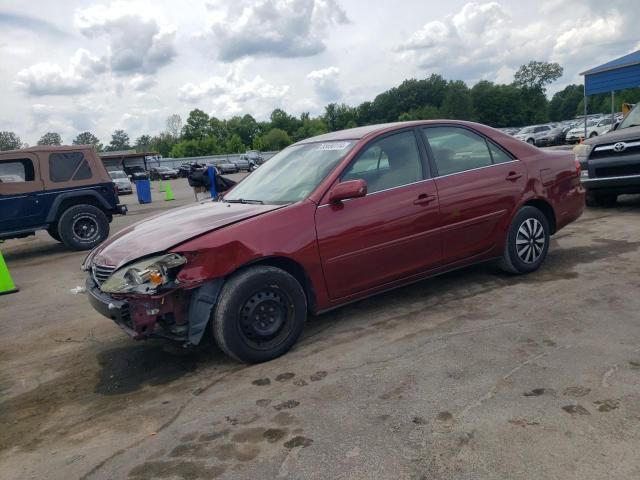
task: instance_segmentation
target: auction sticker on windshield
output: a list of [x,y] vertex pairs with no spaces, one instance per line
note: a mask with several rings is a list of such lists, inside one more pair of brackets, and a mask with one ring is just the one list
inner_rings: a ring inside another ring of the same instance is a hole
[[318,146],[315,150],[318,151],[328,151],[343,150],[349,146],[351,142],[332,142],[330,143],[323,143]]

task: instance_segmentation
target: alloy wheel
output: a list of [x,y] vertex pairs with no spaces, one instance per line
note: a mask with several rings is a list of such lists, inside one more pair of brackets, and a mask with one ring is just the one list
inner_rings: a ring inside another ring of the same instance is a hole
[[541,256],[544,250],[546,239],[544,228],[541,222],[535,218],[528,218],[522,223],[518,229],[516,237],[516,248],[519,258],[524,262],[528,264],[535,263]]

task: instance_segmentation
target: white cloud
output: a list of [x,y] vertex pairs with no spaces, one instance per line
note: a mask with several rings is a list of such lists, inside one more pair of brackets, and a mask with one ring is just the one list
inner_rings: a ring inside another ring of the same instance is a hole
[[338,82],[338,77],[340,73],[340,68],[333,66],[331,66],[326,68],[312,71],[306,77],[311,81],[318,96],[323,102],[334,102],[342,97],[342,91]]
[[108,58],[112,72],[118,75],[141,74],[153,74],[173,60],[177,53],[175,46],[175,28],[166,24],[162,25],[160,20],[152,16],[151,12],[156,11],[150,3],[146,9],[143,4],[131,4],[127,2],[116,2],[108,6],[104,5],[97,5],[76,12],[75,19],[75,24],[83,34],[90,38],[106,35],[109,41],[109,49]]
[[325,50],[325,37],[330,26],[349,23],[345,12],[336,0],[260,0],[251,2],[245,0],[233,3],[226,9],[220,2],[208,4],[212,22],[210,39],[217,46],[220,59],[224,61],[232,61],[248,56],[263,56],[287,58],[313,56]]
[[33,96],[56,95],[74,95],[88,92],[94,89],[97,77],[106,70],[104,62],[84,49],[78,49],[70,60],[69,65],[66,69],[57,64],[46,62],[38,63],[22,70],[17,75],[17,85]]
[[250,80],[245,78],[241,71],[241,67],[237,68],[232,67],[225,76],[212,77],[200,83],[188,83],[182,86],[178,93],[178,98],[184,102],[191,104],[210,104],[214,115],[223,117],[243,113],[250,113],[255,116],[265,115],[269,111],[282,103],[289,90],[289,86],[284,85],[278,86],[268,83],[260,74]]

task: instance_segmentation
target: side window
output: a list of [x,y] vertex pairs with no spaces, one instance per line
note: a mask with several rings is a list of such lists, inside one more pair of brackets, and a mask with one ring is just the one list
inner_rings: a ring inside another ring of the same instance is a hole
[[49,174],[51,182],[64,182],[72,180],[82,180],[91,178],[92,174],[91,170],[82,152],[66,152],[62,153],[53,153],[49,155]]
[[447,126],[426,128],[422,131],[431,149],[438,171],[438,175],[447,175],[488,166],[492,164],[491,154],[484,138],[464,128]]
[[495,164],[508,162],[514,159],[490,141],[487,141],[494,165]]
[[423,179],[422,164],[415,135],[412,131],[408,131],[388,136],[369,145],[346,170],[342,176],[341,181],[360,179],[364,179],[367,183],[369,193],[380,191],[416,182]]
[[0,183],[17,183],[30,182],[35,180],[34,169],[33,162],[29,159],[13,159],[9,160],[0,161]]

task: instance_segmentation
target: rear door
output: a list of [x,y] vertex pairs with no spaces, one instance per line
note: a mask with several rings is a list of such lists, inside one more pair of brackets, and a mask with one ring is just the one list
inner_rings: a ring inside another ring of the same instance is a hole
[[414,130],[410,129],[374,140],[366,146],[342,174],[341,181],[364,179],[368,186],[368,193],[365,197],[350,199],[338,204],[321,204],[316,211],[316,227],[322,264],[329,293],[332,300],[339,300],[405,278],[434,266],[441,260],[438,202],[435,184],[423,159],[423,150]]
[[448,263],[483,254],[502,241],[506,224],[523,194],[527,180],[526,167],[499,146],[470,128],[458,126],[435,126],[423,128],[422,132],[432,161],[432,168],[436,173],[435,183],[437,187],[442,225],[443,256]]
[[39,197],[44,188],[39,171],[37,157],[29,153],[0,154],[0,223],[2,232],[16,231],[41,226],[45,215],[44,206]]

